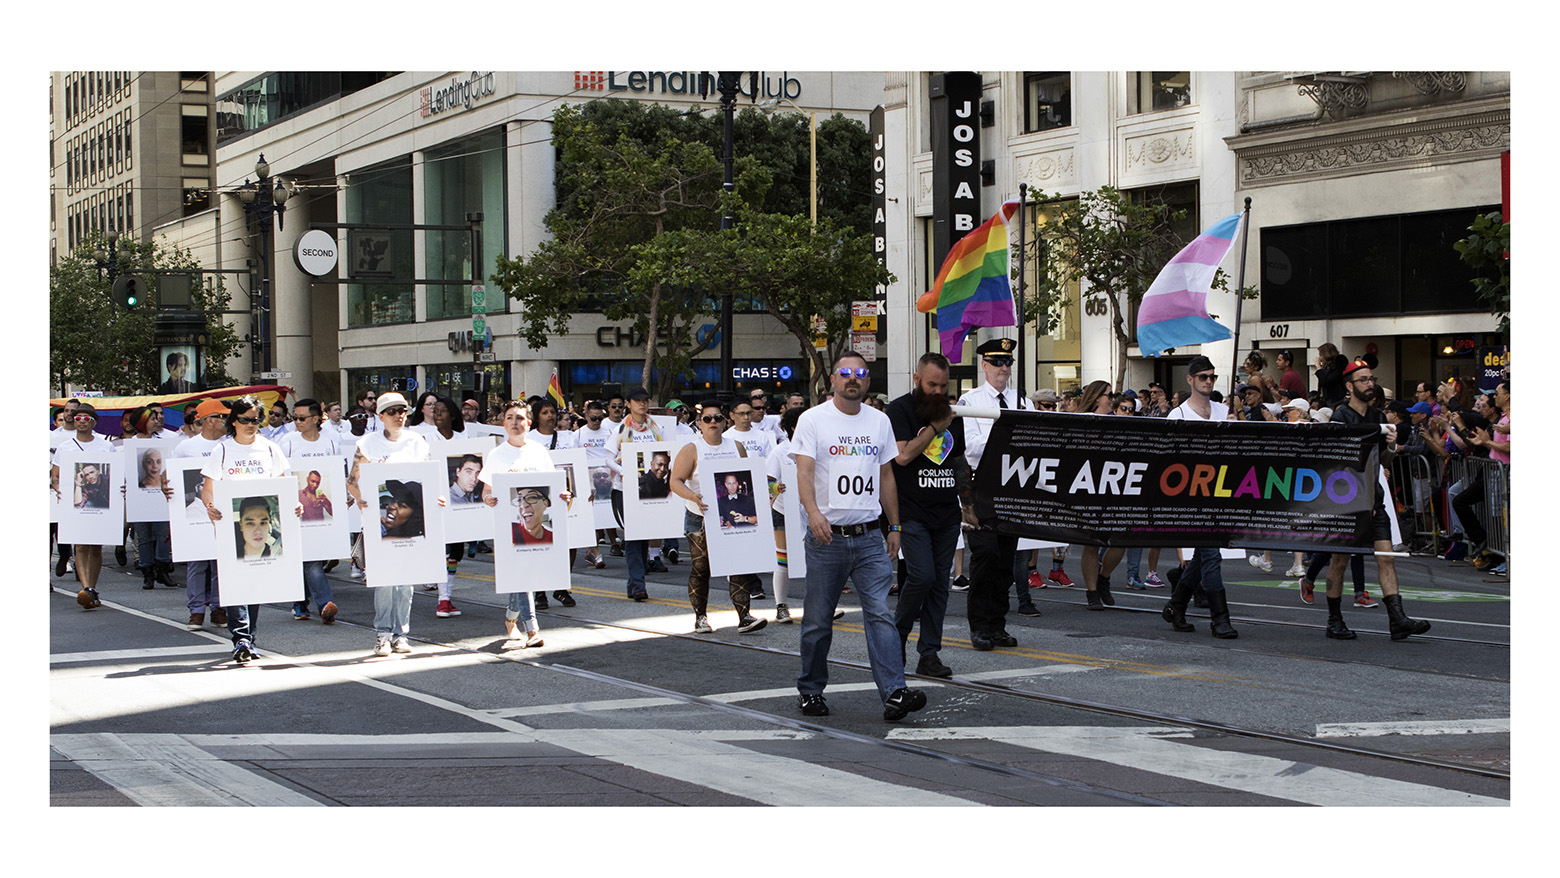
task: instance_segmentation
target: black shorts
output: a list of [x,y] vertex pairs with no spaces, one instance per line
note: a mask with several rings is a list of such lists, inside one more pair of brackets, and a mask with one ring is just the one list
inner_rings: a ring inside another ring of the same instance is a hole
[[781,531],[785,529],[785,517],[783,513],[776,509],[771,508],[772,525],[774,530]]

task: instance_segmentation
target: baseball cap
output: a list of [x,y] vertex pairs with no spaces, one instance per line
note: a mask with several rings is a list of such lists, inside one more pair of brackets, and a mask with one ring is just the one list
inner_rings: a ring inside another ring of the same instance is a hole
[[1365,360],[1361,359],[1356,359],[1347,365],[1344,369],[1342,373],[1345,377],[1362,368],[1371,368]]
[[1432,407],[1429,403],[1421,401],[1407,407],[1407,412],[1414,413],[1429,414],[1433,411]]
[[650,394],[642,387],[636,386],[630,388],[625,391],[624,396],[625,400],[650,400]]
[[1310,404],[1306,399],[1297,397],[1282,406],[1282,409],[1294,409],[1308,415],[1310,411]]
[[376,413],[383,413],[391,407],[398,405],[409,409],[410,407],[402,394],[392,391],[378,396],[376,404]]
[[227,414],[230,408],[224,403],[217,399],[206,399],[197,406],[194,411],[194,418],[201,419],[214,414]]
[[666,409],[674,411],[685,407],[685,405],[680,399],[673,399],[666,404]]

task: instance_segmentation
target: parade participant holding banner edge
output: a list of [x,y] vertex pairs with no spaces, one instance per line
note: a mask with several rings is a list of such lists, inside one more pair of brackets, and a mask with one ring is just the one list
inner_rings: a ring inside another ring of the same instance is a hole
[[[1178,580],[1162,615],[1178,631],[1189,632],[1196,628],[1185,619],[1185,610],[1199,582],[1209,601],[1211,629],[1214,638],[1235,639],[1239,633],[1230,625],[1228,605],[1222,578],[1220,549],[1213,547],[1194,548],[1192,558]],[[1197,356],[1188,366],[1187,380],[1190,392],[1186,402],[1171,411],[1166,420],[1224,421],[1229,417],[1229,409],[1225,404],[1211,401],[1211,393],[1218,378],[1212,361],[1204,356]]]

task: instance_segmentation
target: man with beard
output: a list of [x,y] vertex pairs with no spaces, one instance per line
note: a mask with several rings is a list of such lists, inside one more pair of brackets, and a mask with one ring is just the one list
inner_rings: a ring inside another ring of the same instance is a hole
[[[982,651],[1018,645],[1017,640],[1005,631],[1005,618],[1008,608],[1007,593],[1019,582],[1022,596],[1027,598],[1027,569],[1017,550],[1018,537],[998,533],[991,522],[982,522],[981,526],[966,535],[971,555],[971,572],[967,616],[973,649]],[[1032,410],[1032,404],[1009,385],[1016,341],[997,337],[976,348],[986,380],[982,385],[963,394],[957,402],[970,407]],[[978,468],[991,426],[983,419],[970,419],[965,435],[967,460],[972,471]]]
[[893,469],[900,504],[901,540],[907,575],[896,607],[895,622],[900,638],[902,655],[912,628],[920,621],[917,674],[949,678],[953,672],[939,660],[943,623],[949,597],[949,578],[961,521],[975,527],[971,471],[965,457],[963,420],[954,417],[948,397],[949,362],[941,353],[923,354],[912,377],[914,390],[892,401],[886,409],[898,447]]
[[[897,721],[926,705],[925,693],[906,687],[897,633],[886,599],[893,582],[892,560],[900,549],[899,507],[892,466],[895,446],[892,427],[886,414],[863,406],[870,369],[861,354],[849,350],[837,359],[830,375],[834,398],[803,413],[792,438],[791,454],[796,463],[799,499],[808,516],[808,530],[805,540],[808,576],[800,641],[802,672],[797,681],[800,711],[807,716],[826,716],[830,712],[822,694],[829,678],[828,655],[833,636],[832,618],[848,576],[860,598],[869,662],[887,721]],[[890,522],[886,537],[878,523],[880,514]]]
[[[1372,525],[1382,604],[1388,609],[1390,638],[1395,641],[1426,632],[1431,628],[1430,622],[1407,617],[1403,608],[1392,554],[1391,527],[1379,483],[1371,486],[1375,492]],[[1335,408],[1331,421],[1353,425],[1387,425],[1385,414],[1372,404],[1377,384],[1371,368],[1364,360],[1354,360],[1343,369],[1342,378],[1348,402]],[[1344,623],[1341,612],[1343,575],[1349,563],[1349,553],[1338,552],[1333,554],[1328,573],[1327,599],[1329,616],[1325,636],[1334,639],[1353,639],[1357,636]],[[1379,462],[1384,467],[1390,462],[1397,438],[1396,429],[1388,426],[1379,439]]]

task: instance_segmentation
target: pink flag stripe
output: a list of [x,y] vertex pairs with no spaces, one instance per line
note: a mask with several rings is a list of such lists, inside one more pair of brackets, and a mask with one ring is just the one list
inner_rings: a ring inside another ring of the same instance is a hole
[[1212,237],[1204,235],[1195,239],[1170,260],[1167,264],[1188,263],[1217,266],[1231,247],[1231,240],[1224,238]]
[[1191,315],[1207,316],[1206,310],[1208,293],[1204,291],[1172,290],[1145,297],[1140,304],[1138,312],[1138,321],[1140,325]]

